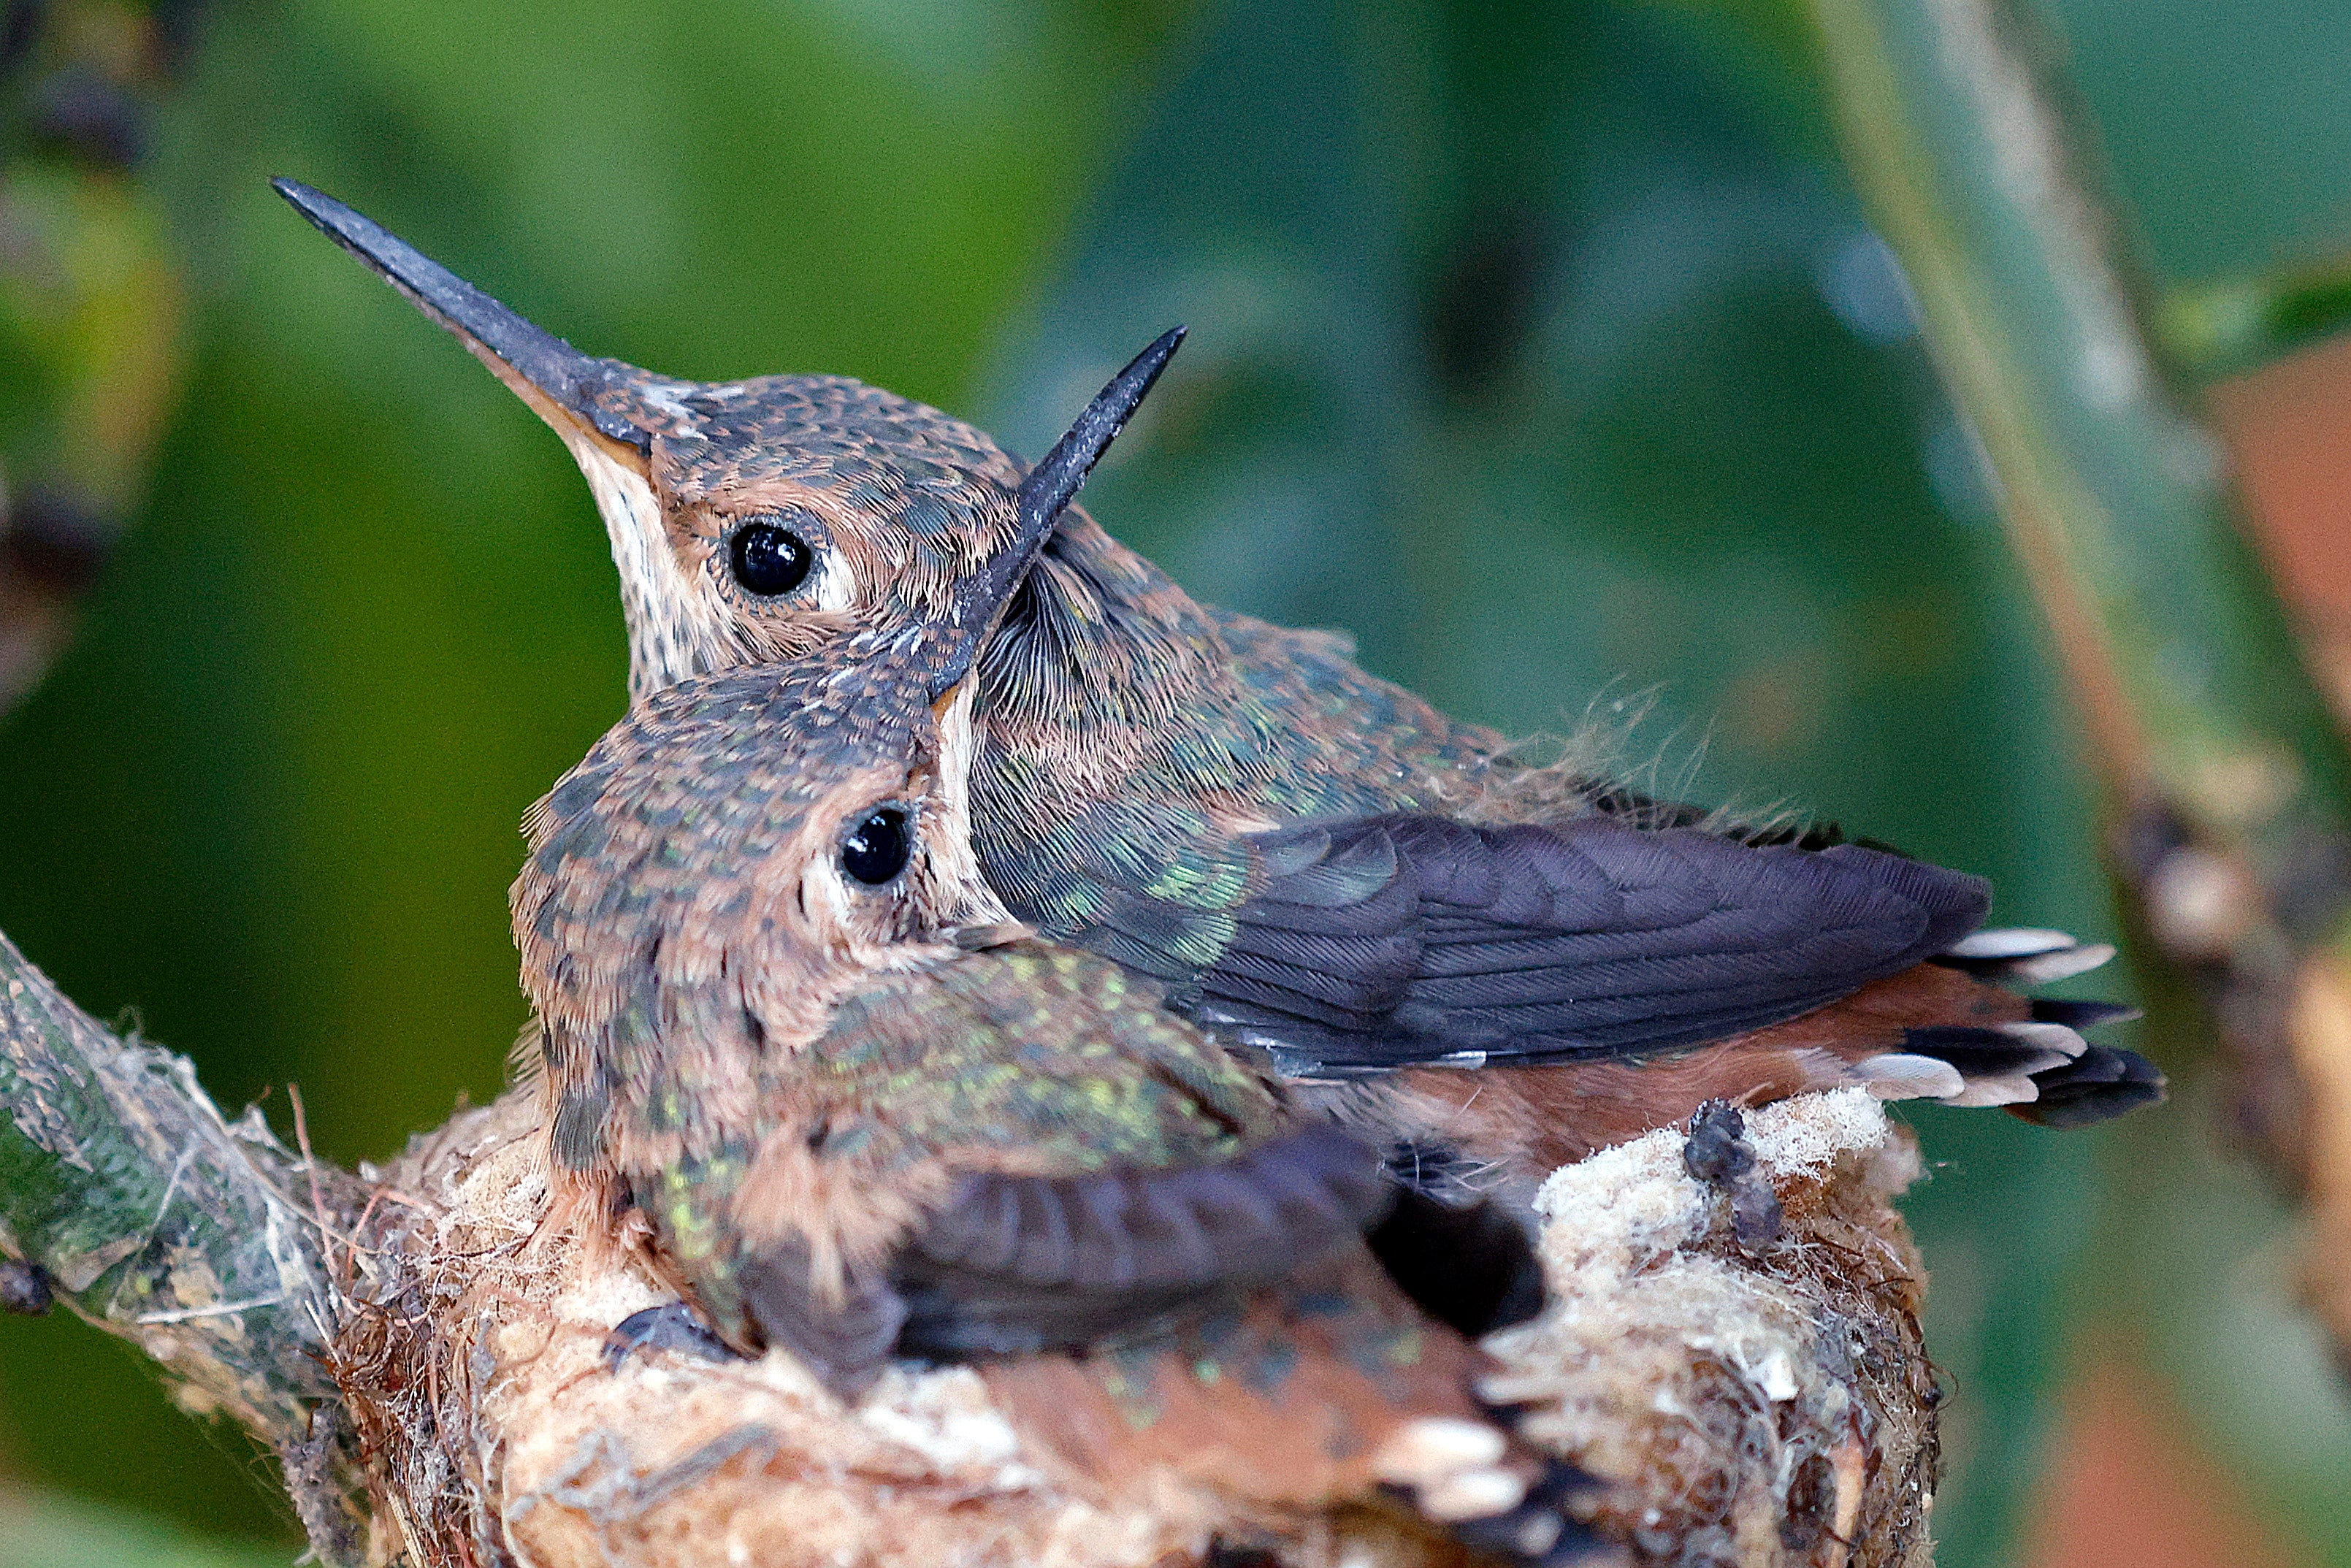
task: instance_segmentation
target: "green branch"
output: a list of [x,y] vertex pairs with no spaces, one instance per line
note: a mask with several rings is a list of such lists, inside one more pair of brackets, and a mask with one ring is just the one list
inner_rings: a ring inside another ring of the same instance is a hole
[[2,936],[0,942],[0,1251],[39,1269],[58,1298],[89,1322],[136,1344],[180,1382],[183,1403],[232,1416],[277,1452],[311,1540],[330,1561],[350,1557],[354,1520],[339,1480],[346,1425],[328,1360],[339,1305],[329,1235],[348,1225],[354,1183],[342,1173],[297,1158],[278,1143],[253,1110],[231,1124],[201,1090],[186,1060],[112,1033],[70,1002]]
[[[2007,529],[2048,618],[2116,813],[2113,862],[2138,923],[2158,950],[2197,982],[2238,1065],[2241,1120],[2312,1195],[2317,1218],[2351,1244],[2351,775],[2340,732],[2303,662],[2273,587],[2241,534],[2221,444],[2173,387],[2090,160],[2046,71],[2047,51],[2011,0],[1810,0],[1849,166],[1876,224],[1907,268],[1938,363],[1989,455]],[[2344,1281],[2335,1326],[2351,1345],[2351,1281]]]

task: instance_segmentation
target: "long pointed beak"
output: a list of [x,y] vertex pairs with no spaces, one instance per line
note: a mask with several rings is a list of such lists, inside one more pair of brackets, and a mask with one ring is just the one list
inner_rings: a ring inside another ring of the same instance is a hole
[[642,457],[650,448],[651,432],[597,402],[596,393],[646,373],[615,361],[590,357],[526,319],[350,207],[299,182],[274,177],[271,186],[316,227],[382,277],[427,314],[453,333],[561,434],[591,433],[631,448]]
[[968,676],[977,653],[1053,533],[1061,516],[1090,473],[1155,384],[1187,333],[1180,325],[1157,338],[1101,391],[1046,456],[1025,477],[1016,496],[1017,516],[1013,538],[960,591],[954,614],[963,638],[944,665],[933,675],[928,690],[935,704]]

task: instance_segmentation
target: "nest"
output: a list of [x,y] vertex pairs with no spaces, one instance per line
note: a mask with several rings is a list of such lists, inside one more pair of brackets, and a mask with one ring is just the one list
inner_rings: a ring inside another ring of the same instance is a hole
[[[939,1564],[1181,1568],[1215,1562],[1413,1568],[1461,1560],[1369,1510],[1306,1520],[1272,1540],[1252,1518],[1242,1553],[1221,1533],[1238,1521],[1212,1492],[1148,1474],[1112,1495],[1080,1483],[1024,1439],[969,1369],[893,1370],[854,1406],[845,1406],[784,1354],[723,1364],[663,1352],[606,1364],[611,1325],[671,1296],[630,1248],[604,1236],[580,1236],[550,1213],[534,1100],[516,1093],[458,1118],[383,1171],[360,1240],[374,1256],[364,1295],[348,1301],[334,1364],[359,1433],[373,1507],[371,1563],[482,1568],[936,1568]],[[1645,1564],[1925,1564],[1938,1394],[1918,1333],[1922,1271],[1892,1200],[1918,1170],[1910,1136],[1849,1090],[1752,1112],[1736,1159],[1708,1165],[1678,1132],[1658,1132],[1556,1172],[1538,1198],[1554,1304],[1542,1317],[1488,1342],[1501,1368],[1484,1394],[1527,1408],[1522,1431],[1610,1483],[1594,1521]]]

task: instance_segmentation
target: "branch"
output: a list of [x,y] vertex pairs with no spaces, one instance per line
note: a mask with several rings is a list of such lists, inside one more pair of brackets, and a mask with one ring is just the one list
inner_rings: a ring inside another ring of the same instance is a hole
[[36,1268],[56,1295],[87,1321],[135,1344],[176,1378],[183,1405],[233,1416],[277,1452],[306,1529],[329,1561],[349,1560],[357,1514],[343,1500],[348,1427],[328,1364],[339,1301],[328,1239],[354,1212],[352,1178],[290,1155],[253,1110],[231,1124],[204,1093],[185,1059],[115,1035],[75,1006],[0,936],[0,1250]]
[[2042,67],[2044,52],[2011,0],[1810,0],[1849,164],[1878,226],[1905,265],[1944,377],[1989,454],[2009,535],[2048,619],[2112,807],[2111,862],[2152,946],[2197,983],[2235,1064],[2241,1123],[2310,1197],[2325,1246],[2311,1283],[2341,1343],[2351,1348],[2351,839],[2344,743],[2301,659],[2273,586],[2242,538],[2218,437],[2171,390],[2097,178]]

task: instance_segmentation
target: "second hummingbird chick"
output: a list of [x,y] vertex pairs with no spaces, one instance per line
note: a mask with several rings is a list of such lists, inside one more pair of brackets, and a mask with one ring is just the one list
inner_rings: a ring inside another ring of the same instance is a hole
[[1273,1518],[1395,1494],[1465,1541],[1527,1563],[1579,1562],[1598,1546],[1564,1511],[1574,1473],[1515,1442],[1472,1391],[1488,1364],[1469,1340],[1421,1314],[1377,1265],[1366,1238],[1398,1199],[1376,1151],[1309,1114],[1113,962],[1040,941],[1012,921],[977,872],[960,778],[944,764],[967,719],[968,676],[903,641],[830,668],[754,669],[684,682],[641,702],[535,810],[513,909],[526,985],[543,1030],[552,1165],[578,1215],[642,1214],[661,1267],[736,1350],[786,1349],[850,1397],[891,1357],[977,1363],[1018,1427],[1074,1473],[1107,1489],[1179,1479]]

